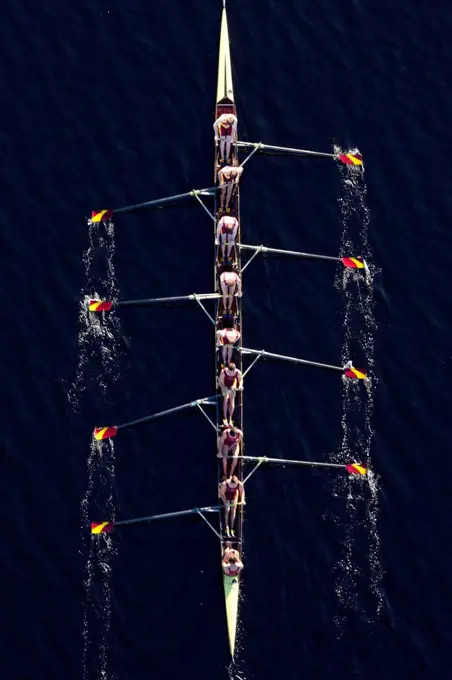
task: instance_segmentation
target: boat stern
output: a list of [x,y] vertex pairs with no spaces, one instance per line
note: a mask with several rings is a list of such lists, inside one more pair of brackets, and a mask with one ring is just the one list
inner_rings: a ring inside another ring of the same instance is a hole
[[236,637],[238,614],[239,590],[239,583],[240,577],[238,576],[231,577],[224,574],[223,579],[225,599],[226,609],[226,615],[230,652],[232,657],[234,658]]

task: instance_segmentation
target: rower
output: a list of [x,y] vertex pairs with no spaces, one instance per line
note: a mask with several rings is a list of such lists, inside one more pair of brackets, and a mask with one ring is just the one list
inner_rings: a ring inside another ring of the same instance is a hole
[[224,259],[225,255],[229,259],[232,248],[235,244],[235,241],[239,225],[237,218],[224,215],[218,222],[216,238],[216,245],[221,245],[221,252]]
[[240,167],[238,159],[234,159],[232,166],[228,165],[219,170],[218,175],[219,182],[221,189],[221,202],[220,213],[226,206],[226,211],[229,212],[230,210],[229,206],[233,190],[238,184],[244,167]]
[[[217,348],[222,348],[222,358],[223,364],[229,364],[232,359],[232,354],[235,346],[240,338],[240,333],[237,328],[230,323],[224,322],[225,328],[217,330],[216,335],[217,342],[216,344]],[[231,317],[225,317],[229,320]]]
[[233,577],[238,576],[242,570],[244,566],[240,559],[240,555],[238,551],[232,547],[231,542],[225,542],[225,548],[223,554],[222,564],[222,568],[225,575]]
[[237,369],[235,363],[229,362],[227,366],[223,367],[218,378],[218,383],[221,389],[223,397],[223,424],[225,425],[229,424],[232,425],[232,418],[235,407],[235,395],[237,390],[243,390],[243,380],[241,371]]
[[237,464],[240,446],[240,443],[243,439],[243,432],[239,429],[232,425],[226,428],[218,439],[218,452],[217,457],[223,459],[223,470],[224,478],[227,478],[227,466],[228,458],[232,458],[231,463],[230,476],[232,477]]
[[223,308],[226,313],[232,309],[233,300],[235,293],[238,297],[242,297],[242,286],[240,277],[235,271],[224,271],[220,276],[220,286],[222,294]]
[[217,458],[223,458],[223,478],[226,479],[228,475],[228,459],[231,459],[231,469],[228,476],[232,477],[237,466],[240,449],[240,444],[243,440],[243,432],[239,428],[232,424],[228,427],[226,427],[220,437],[218,437],[218,449]]
[[[236,140],[237,124],[237,118],[235,115],[226,113],[221,115],[214,123],[215,141],[217,144],[220,140],[220,163],[224,162],[225,157],[228,161],[230,159],[231,145]],[[226,156],[225,153],[225,147],[226,149]]]
[[223,500],[225,508],[225,535],[234,537],[234,527],[238,501],[243,505],[245,504],[245,492],[243,483],[234,475],[225,480],[220,484],[219,493],[221,499]]

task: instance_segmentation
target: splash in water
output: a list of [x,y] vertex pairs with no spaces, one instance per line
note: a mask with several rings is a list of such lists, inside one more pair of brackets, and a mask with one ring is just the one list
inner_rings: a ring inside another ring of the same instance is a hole
[[[239,617],[238,620],[234,659],[231,660],[227,668],[228,676],[229,680],[246,680],[248,676],[245,664],[239,657],[242,652],[243,654],[245,632]],[[240,597],[240,604],[242,604],[245,598],[243,594],[243,590],[241,590]]]
[[[341,242],[340,256],[362,256],[367,264],[364,270],[345,269],[336,278],[335,285],[342,295],[344,303],[344,339],[342,349],[342,361],[344,365],[349,359],[361,361],[368,376],[363,384],[343,378],[342,440],[340,451],[332,457],[337,462],[347,460],[357,460],[371,466],[371,448],[374,431],[373,427],[374,395],[378,380],[375,371],[375,339],[377,328],[375,317],[375,303],[372,282],[378,271],[372,263],[372,253],[369,239],[370,213],[366,203],[367,190],[364,179],[364,168],[341,167],[342,191],[339,200],[343,228]],[[383,602],[381,583],[383,574],[380,555],[380,540],[378,532],[378,478],[371,471],[366,481],[362,480],[338,478],[334,481],[333,492],[340,497],[345,497],[347,517],[345,528],[344,553],[337,566],[336,591],[339,601],[345,610],[352,610],[369,622],[379,615]],[[359,598],[359,592],[361,587],[369,587],[373,596],[374,606],[366,610]],[[336,621],[340,629],[346,616],[339,613]]]
[[78,359],[75,377],[68,394],[69,402],[74,412],[80,412],[80,398],[94,385],[100,387],[102,396],[106,396],[109,384],[119,379],[119,375],[115,370],[120,354],[120,346],[118,341],[119,321],[114,313],[104,314],[93,314],[88,311],[89,299],[103,297],[114,300],[119,296],[114,266],[115,241],[114,227],[113,222],[104,224],[88,224],[89,246],[82,256],[85,272],[85,278],[81,293],[79,312],[78,349]]
[[113,558],[116,553],[115,544],[111,536],[107,534],[93,536],[89,534],[90,520],[95,519],[115,519],[114,481],[115,471],[114,445],[112,441],[98,442],[92,440],[87,464],[88,470],[88,482],[85,494],[81,502],[82,534],[84,547],[88,554],[85,570],[84,589],[83,642],[83,680],[96,677],[106,680],[108,676],[108,639],[111,621],[111,588],[110,584]]
[[[112,441],[98,442],[92,440],[87,459],[88,482],[81,503],[82,554],[86,556],[84,586],[83,643],[83,680],[94,678],[108,680],[108,642],[111,619],[111,578],[112,562],[115,551],[112,537],[108,535],[91,536],[89,532],[90,521],[100,518],[114,519],[115,507],[114,493],[115,461],[114,445]],[[114,314],[94,314],[89,312],[88,303],[90,298],[104,297],[116,300],[118,293],[114,265],[115,239],[114,224],[88,224],[89,246],[82,256],[85,272],[85,278],[81,293],[82,298],[79,309],[78,360],[75,378],[68,395],[73,419],[81,416],[82,405],[92,409],[93,402],[106,404],[110,388],[120,377],[118,366],[120,355],[118,337],[119,323]]]

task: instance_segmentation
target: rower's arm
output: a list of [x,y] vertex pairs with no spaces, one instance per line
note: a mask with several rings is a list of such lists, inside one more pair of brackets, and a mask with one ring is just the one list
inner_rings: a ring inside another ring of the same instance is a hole
[[218,348],[222,346],[222,331],[220,330],[219,329],[216,333],[216,347]]
[[219,219],[218,223],[216,235],[216,243],[219,243],[222,227],[220,223],[222,221],[220,220]]
[[214,125],[213,126],[214,131],[215,135],[215,141],[218,141],[218,121],[215,121]]
[[224,372],[223,369],[220,373],[218,380],[219,384],[220,385],[224,386]]
[[237,388],[239,389],[243,389],[243,376],[241,371],[239,370],[237,370]]
[[235,242],[236,237],[238,229],[238,224],[233,228],[232,235],[232,240]]
[[221,485],[220,483],[219,491],[219,495],[224,502],[225,499],[225,486],[226,486],[224,482]]
[[240,492],[240,502],[243,504],[245,504],[245,488],[243,483],[241,481],[239,486]]
[[237,295],[238,297],[242,297],[242,283],[240,277],[238,277],[237,280]]
[[218,436],[218,451],[221,452],[221,449],[226,437],[226,435],[224,431],[219,438]]

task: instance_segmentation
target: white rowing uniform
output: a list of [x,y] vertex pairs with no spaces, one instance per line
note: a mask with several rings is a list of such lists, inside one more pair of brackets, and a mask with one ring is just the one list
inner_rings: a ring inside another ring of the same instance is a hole
[[[225,574],[232,577],[238,575],[243,568],[243,563],[241,562],[239,554],[237,550],[230,548],[225,548],[223,556],[223,560],[222,564],[223,570]],[[237,558],[237,562],[232,564],[226,560],[233,556]]]
[[217,236],[217,240],[228,244],[234,244],[239,224],[236,217],[228,216],[223,216],[218,223]]
[[230,184],[235,180],[239,181],[240,178],[243,171],[243,167],[237,166],[225,166],[219,170],[218,174],[219,182],[223,181],[224,184]]
[[236,576],[240,573],[243,568],[243,564],[240,560],[234,563],[224,562],[223,563],[223,570],[226,575],[232,577]]
[[240,338],[240,333],[238,330],[231,328],[227,329],[222,329],[217,331],[217,346],[231,346],[235,344]]
[[239,294],[241,287],[241,283],[239,275],[235,272],[223,272],[220,277],[220,283],[223,290],[227,290],[227,294],[233,295],[237,286],[239,289]]
[[236,116],[232,114],[222,114],[215,122],[213,127],[215,134],[215,141],[221,140],[229,143],[233,142],[236,136],[237,129],[237,125],[238,121]]

